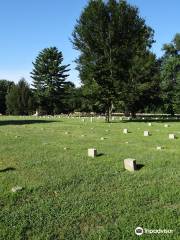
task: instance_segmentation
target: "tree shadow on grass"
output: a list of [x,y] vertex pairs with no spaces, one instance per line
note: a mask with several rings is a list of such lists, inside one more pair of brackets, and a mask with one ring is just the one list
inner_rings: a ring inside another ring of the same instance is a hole
[[57,122],[58,121],[48,120],[0,120],[0,126],[7,125],[19,125],[34,124],[49,123]]
[[15,171],[16,169],[12,167],[7,167],[7,168],[0,170],[0,173],[3,172]]
[[141,123],[145,122],[143,123],[154,122],[162,123],[171,122],[180,122],[180,119],[176,119],[171,118],[167,119],[146,119],[142,120],[144,119],[138,119],[126,120],[120,121],[124,123],[133,122],[143,122]]
[[[164,118],[157,119],[153,119],[149,118],[143,119],[133,118],[135,119],[126,120],[122,120],[110,121],[109,124],[124,123],[139,122],[139,123],[143,122],[141,123],[156,122],[160,123],[173,122],[180,122],[180,118],[176,119],[175,118],[163,119]],[[103,122],[106,124],[107,124],[107,122]]]

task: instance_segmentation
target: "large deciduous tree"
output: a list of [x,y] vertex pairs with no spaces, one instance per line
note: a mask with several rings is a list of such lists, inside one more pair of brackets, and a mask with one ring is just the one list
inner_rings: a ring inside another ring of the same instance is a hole
[[173,115],[176,113],[180,113],[180,34],[176,34],[173,40],[170,44],[164,44],[163,49],[165,52],[163,57],[162,58],[161,70],[162,84],[164,107],[165,112],[169,113]]
[[161,90],[160,89],[160,63],[156,60],[156,56],[152,53],[147,51],[141,53],[141,55],[137,54],[134,58],[131,66],[129,70],[129,76],[124,86],[125,92],[122,99],[123,101],[124,109],[123,109],[126,114],[131,113],[131,116],[134,117],[138,111],[144,112],[149,109],[149,111],[155,110],[159,107],[161,103],[161,99],[159,95]]
[[37,101],[37,107],[40,112],[44,112],[48,114],[54,114],[61,104],[65,93],[65,85],[67,84],[66,79],[69,75],[66,73],[70,70],[66,68],[70,65],[62,65],[63,59],[62,51],[61,53],[56,47],[49,47],[51,48],[46,48],[41,51],[33,64],[34,67],[31,73],[31,77],[33,78],[33,83],[32,85],[34,89],[35,94]]
[[87,6],[82,13],[74,29],[72,42],[75,48],[80,51],[80,56],[76,61],[82,83],[88,91],[88,95],[93,99],[92,104],[99,102],[103,105],[106,110],[106,121],[109,121],[113,103],[118,100],[123,100],[127,102],[128,96],[129,81],[131,81],[131,85],[133,85],[132,78],[130,80],[132,65],[136,63],[135,58],[141,58],[143,53],[145,54],[150,48],[153,41],[153,32],[151,28],[146,25],[144,20],[139,16],[138,9],[130,5],[125,1],[107,0],[109,1],[98,0],[94,1],[90,0]]

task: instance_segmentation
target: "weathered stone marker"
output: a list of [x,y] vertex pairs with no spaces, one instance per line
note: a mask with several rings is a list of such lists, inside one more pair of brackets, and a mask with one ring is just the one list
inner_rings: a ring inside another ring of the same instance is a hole
[[152,123],[148,123],[148,126],[152,126]]
[[123,133],[126,134],[128,133],[128,129],[123,129]]
[[176,139],[175,134],[169,134],[169,139],[175,139],[175,137]]
[[167,124],[165,124],[164,127],[166,127],[166,128],[170,126]]
[[156,149],[158,150],[162,150],[162,147],[161,146],[157,146]]
[[133,171],[137,170],[136,161],[135,159],[127,158],[129,159],[124,159],[124,168],[129,171]]
[[17,187],[14,187],[10,190],[13,192],[21,191],[23,188],[19,186],[15,186]]
[[68,147],[64,147],[64,150],[69,150],[69,148]]
[[144,131],[144,136],[150,136],[149,131]]
[[93,157],[93,158],[97,156],[97,150],[93,148],[92,149],[88,149],[88,155],[89,157]]
[[105,138],[103,137],[99,138],[102,140],[105,140]]

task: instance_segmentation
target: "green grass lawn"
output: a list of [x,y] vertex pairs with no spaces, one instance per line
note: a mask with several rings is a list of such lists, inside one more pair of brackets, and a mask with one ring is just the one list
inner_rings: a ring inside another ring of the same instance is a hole
[[[179,217],[180,199],[180,173],[179,169],[180,157],[180,122],[169,122],[169,127],[165,128],[163,122],[153,122],[151,127],[145,122],[121,122],[116,121],[110,124],[98,119],[91,123],[89,118],[83,122],[79,119],[57,118],[50,119],[46,118],[18,117],[0,117],[0,240],[32,239],[51,240],[61,239],[70,240],[109,240],[160,239],[180,239],[180,221]],[[174,234],[145,234],[141,236],[136,236],[134,231],[137,226],[149,229],[172,229]],[[135,158],[138,164],[144,165],[139,171],[131,172],[125,171],[123,167],[124,158]],[[93,158],[87,157],[87,148],[96,147],[100,156]],[[21,186],[24,190],[14,193],[10,190],[16,186]],[[178,139],[172,140],[168,139],[168,133],[175,133]],[[153,134],[149,137],[143,136],[143,130],[148,130]],[[121,132],[126,128],[131,132],[126,135]],[[165,147],[160,151],[155,150],[158,145]],[[99,140],[102,136],[105,140]]]

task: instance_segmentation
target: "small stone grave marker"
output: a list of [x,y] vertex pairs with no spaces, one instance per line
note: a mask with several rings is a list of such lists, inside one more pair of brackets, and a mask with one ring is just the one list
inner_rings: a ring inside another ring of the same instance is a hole
[[152,123],[148,123],[148,126],[152,126]]
[[21,137],[17,135],[15,137],[16,139]]
[[167,124],[165,124],[164,127],[166,127],[166,128],[170,126]]
[[93,158],[97,156],[97,150],[94,148],[90,148],[92,149],[88,149],[88,155],[89,157],[93,157]]
[[144,131],[144,136],[150,136],[150,135],[149,131]]
[[135,159],[127,158],[129,159],[124,159],[124,168],[129,171],[133,171],[137,170],[136,161]]
[[126,134],[128,133],[128,129],[123,129],[123,133]]
[[13,192],[21,191],[23,188],[19,186],[15,186],[17,187],[14,187],[10,190]]
[[169,139],[175,139],[175,134],[169,134]]
[[161,146],[157,146],[156,149],[158,150],[162,150],[162,147]]

